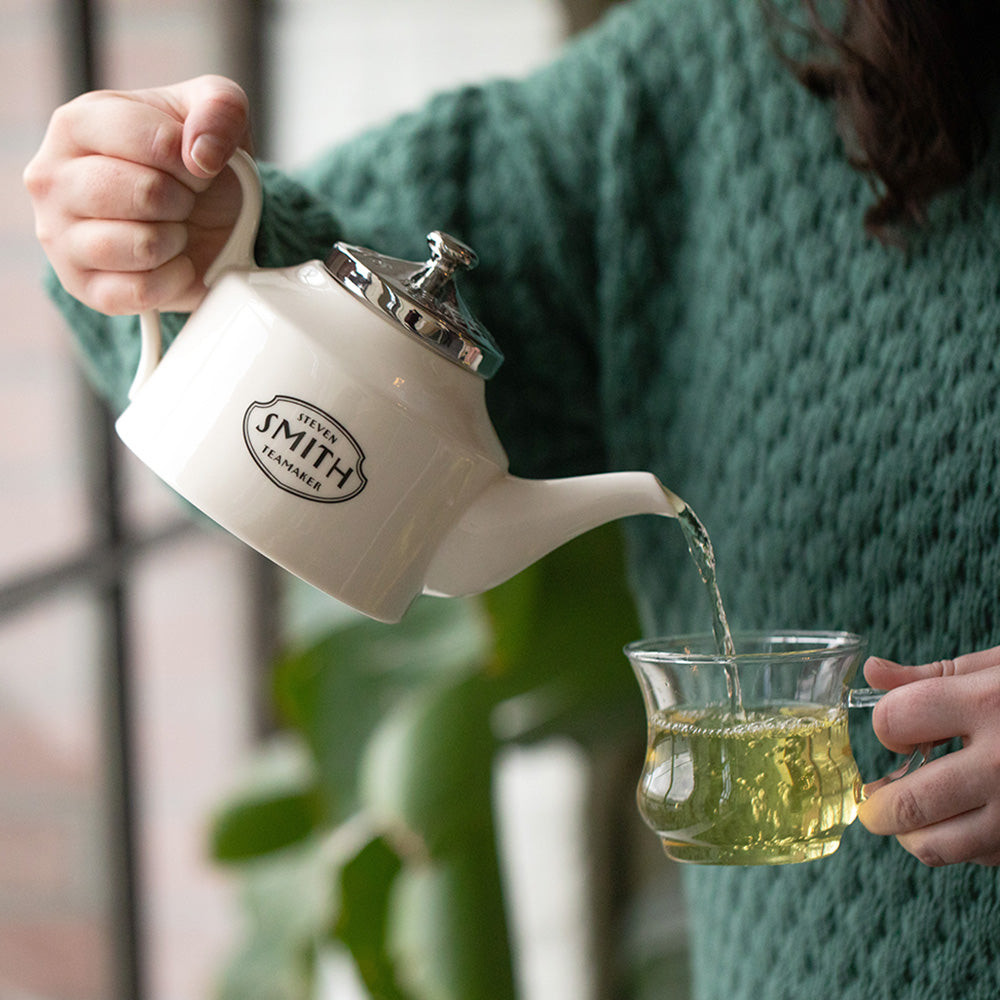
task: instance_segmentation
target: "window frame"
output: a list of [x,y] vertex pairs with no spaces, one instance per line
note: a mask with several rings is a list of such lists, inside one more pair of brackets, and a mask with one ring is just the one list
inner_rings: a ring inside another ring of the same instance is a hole
[[[97,624],[93,655],[99,674],[99,737],[103,768],[101,792],[105,828],[108,887],[106,923],[113,996],[122,1000],[146,1000],[150,992],[147,971],[148,942],[144,940],[140,797],[136,777],[135,707],[133,703],[134,643],[131,633],[132,571],[139,561],[191,535],[198,528],[195,520],[183,513],[151,528],[135,528],[126,516],[126,483],[112,413],[80,375],[79,397],[87,545],[46,564],[28,567],[0,581],[0,625],[69,591],[83,592],[91,600]],[[100,0],[61,0],[56,23],[64,100],[102,86],[102,13]],[[278,577],[273,567],[262,558],[248,553],[248,621],[253,623],[249,669],[258,680],[253,715],[258,735],[272,727],[262,683],[277,644],[279,622]],[[229,0],[226,46],[238,65],[233,75],[258,82],[262,76],[264,0]],[[263,87],[256,82],[249,97],[259,114]]]

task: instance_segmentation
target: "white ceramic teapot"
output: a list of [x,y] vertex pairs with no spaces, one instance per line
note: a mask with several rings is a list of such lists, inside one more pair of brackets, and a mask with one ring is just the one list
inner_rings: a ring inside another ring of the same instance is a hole
[[252,160],[240,152],[229,163],[241,182],[244,203],[232,235],[205,277],[210,290],[162,358],[158,314],[142,315],[142,352],[128,407],[116,424],[121,439],[155,473],[210,518],[292,573],[375,619],[396,622],[419,593],[453,596],[483,592],[573,537],[609,520],[642,512],[674,516],[685,505],[647,472],[627,472],[543,481],[514,478],[484,406],[484,384],[503,360],[489,335],[469,316],[456,296],[452,273],[475,265],[473,251],[443,233],[430,234],[431,259],[423,265],[392,259],[365,249],[337,244],[328,259],[274,270],[256,267],[252,251],[261,210],[260,180]]

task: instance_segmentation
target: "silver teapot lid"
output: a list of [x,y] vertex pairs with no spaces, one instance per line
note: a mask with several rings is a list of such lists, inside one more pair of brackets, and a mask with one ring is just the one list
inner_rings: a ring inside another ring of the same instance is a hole
[[427,236],[431,256],[426,262],[417,263],[384,256],[362,247],[337,242],[324,264],[335,280],[385,319],[398,325],[441,355],[486,379],[491,377],[501,365],[503,357],[489,332],[477,322],[460,299],[454,279],[457,269],[469,270],[477,265],[478,258],[472,249],[448,234],[436,230]]

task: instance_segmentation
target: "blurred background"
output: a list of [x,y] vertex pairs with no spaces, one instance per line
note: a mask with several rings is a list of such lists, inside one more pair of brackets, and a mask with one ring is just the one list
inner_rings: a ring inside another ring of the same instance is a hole
[[[331,601],[288,580],[238,543],[197,521],[115,444],[108,416],[82,383],[64,325],[41,291],[42,258],[20,176],[56,106],[86,89],[155,86],[211,71],[235,77],[252,96],[258,156],[290,166],[445,87],[500,75],[520,75],[546,60],[567,36],[593,22],[608,4],[593,0],[371,0],[363,4],[318,0],[0,0],[1,152],[5,198],[0,241],[0,285],[8,316],[0,342],[0,909],[0,1000],[207,1000],[219,994],[222,971],[246,930],[247,912],[238,878],[208,857],[209,824],[274,729],[270,671],[277,652],[344,615]],[[550,739],[503,755],[495,786],[519,998],[589,998],[644,995],[636,980],[607,973],[624,951],[631,965],[670,970],[649,996],[685,997],[683,915],[673,874],[649,836],[634,834],[636,863],[609,876],[603,860],[634,833],[607,829],[634,824],[632,798],[641,733],[629,748],[611,750],[601,769],[569,739]],[[333,954],[308,985],[312,995],[347,1000],[368,995],[350,964]]]

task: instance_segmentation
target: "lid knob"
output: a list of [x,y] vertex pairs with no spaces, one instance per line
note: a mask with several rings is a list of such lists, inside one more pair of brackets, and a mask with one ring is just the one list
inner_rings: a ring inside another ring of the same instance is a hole
[[365,248],[338,242],[324,264],[332,278],[379,316],[399,326],[430,349],[485,379],[492,376],[503,362],[503,356],[489,333],[466,308],[458,292],[456,271],[472,269],[479,262],[476,253],[466,244],[444,232],[434,231],[427,236],[430,252],[429,259],[422,263],[388,257]]
[[421,269],[409,281],[410,285],[430,296],[437,298],[458,269],[470,270],[478,264],[478,257],[472,249],[461,241],[446,233],[439,231],[433,231],[427,235],[430,252],[430,257]]

